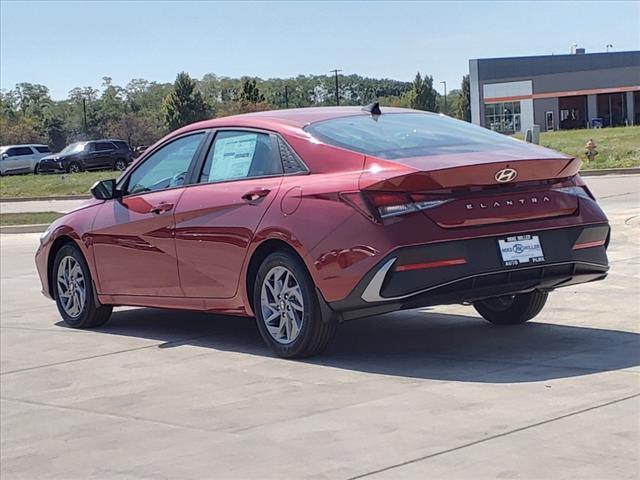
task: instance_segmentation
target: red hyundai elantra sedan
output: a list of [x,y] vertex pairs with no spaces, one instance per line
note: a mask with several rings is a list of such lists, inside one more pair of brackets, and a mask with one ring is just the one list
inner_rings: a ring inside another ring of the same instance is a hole
[[192,310],[255,317],[262,338],[279,356],[292,358],[314,355],[326,346],[340,322],[370,315],[437,304],[471,303],[486,320],[499,325],[521,324],[539,314],[550,291],[560,287],[602,279],[607,275],[608,220],[578,174],[580,160],[437,114],[395,108],[381,109],[375,104],[368,107],[318,108],[263,112],[198,122],[172,133],[147,150],[118,180],[101,181],[92,187],[93,200],[54,222],[43,235],[35,258],[45,295],[55,300],[62,318],[70,327],[87,328],[105,324],[114,306],[143,306]]

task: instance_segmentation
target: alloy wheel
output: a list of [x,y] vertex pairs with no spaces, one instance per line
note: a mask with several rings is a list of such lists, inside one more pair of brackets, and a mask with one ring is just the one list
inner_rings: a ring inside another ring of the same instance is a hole
[[80,171],[80,167],[79,165],[74,163],[75,164],[71,164],[69,168],[70,173],[79,173]]
[[58,266],[57,273],[57,289],[60,302],[66,314],[73,318],[77,318],[82,313],[86,299],[86,281],[81,267],[78,261],[72,256],[64,256],[61,260]]
[[126,163],[122,160],[117,160],[115,164],[115,169],[119,171],[122,171],[126,169]]
[[303,325],[304,313],[304,304],[301,287],[292,272],[284,266],[276,266],[269,271],[265,277],[261,290],[261,306],[262,318],[271,337],[281,344],[289,344],[295,341],[299,335]]

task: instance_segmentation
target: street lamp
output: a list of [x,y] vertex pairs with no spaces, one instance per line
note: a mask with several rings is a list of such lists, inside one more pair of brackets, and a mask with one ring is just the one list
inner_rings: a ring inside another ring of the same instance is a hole
[[442,113],[447,113],[447,85],[446,81],[441,81],[440,83],[444,85],[444,112]]
[[610,48],[613,48],[613,45],[611,44],[607,44],[606,47],[606,52],[608,53]]
[[338,77],[338,73],[344,71],[339,69],[335,69],[330,71],[331,72],[335,74],[335,90],[336,102],[336,106],[340,106],[339,99],[339,88]]

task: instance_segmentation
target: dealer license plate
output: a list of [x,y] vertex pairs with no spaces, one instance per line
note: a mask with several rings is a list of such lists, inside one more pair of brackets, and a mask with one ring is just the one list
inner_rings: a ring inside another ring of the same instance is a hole
[[538,235],[517,235],[498,240],[500,251],[504,265],[509,266],[513,266],[531,263],[538,263],[544,261],[544,256]]

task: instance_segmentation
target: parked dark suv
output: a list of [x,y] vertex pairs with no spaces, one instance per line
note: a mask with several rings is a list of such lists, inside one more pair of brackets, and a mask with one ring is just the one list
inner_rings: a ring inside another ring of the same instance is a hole
[[130,164],[133,158],[132,150],[125,141],[114,139],[106,139],[73,143],[64,148],[61,152],[44,157],[39,161],[38,171],[42,173],[53,172],[65,172],[74,173],[86,170],[111,169],[122,171]]

